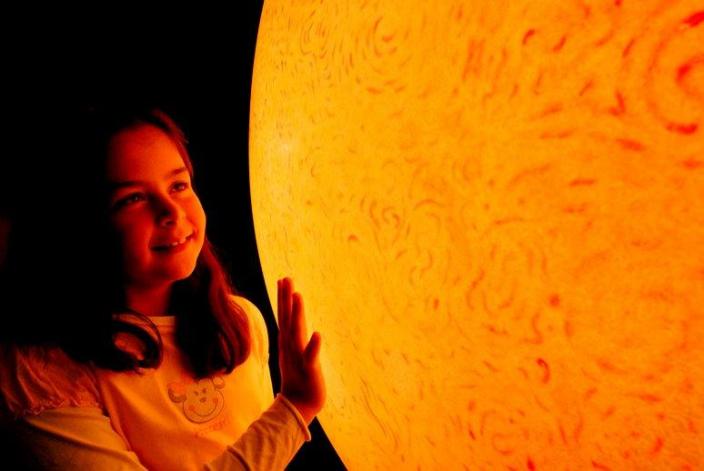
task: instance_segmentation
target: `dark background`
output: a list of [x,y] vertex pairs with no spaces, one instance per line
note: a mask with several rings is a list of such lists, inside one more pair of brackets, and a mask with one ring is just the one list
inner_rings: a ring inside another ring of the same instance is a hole
[[[23,141],[42,138],[41,129],[23,128],[24,123],[40,123],[43,116],[60,116],[64,109],[93,103],[130,102],[159,106],[172,115],[185,131],[195,169],[195,183],[208,218],[208,233],[211,240],[221,251],[236,288],[260,308],[267,323],[270,341],[270,363],[275,391],[280,389],[276,325],[263,280],[254,234],[249,191],[248,158],[249,99],[257,29],[263,2],[259,0],[230,6],[230,11],[195,11],[189,7],[147,13],[144,9],[126,8],[110,12],[84,11],[42,11],[43,15],[7,15],[4,20],[13,28],[2,33],[2,59],[3,105],[0,111],[6,136],[4,151],[1,158],[0,212],[11,215],[15,207],[22,205],[16,199],[18,185],[28,185],[22,172],[53,156],[30,156],[23,152]],[[345,469],[316,419],[310,428],[314,439],[304,445],[288,469]]]

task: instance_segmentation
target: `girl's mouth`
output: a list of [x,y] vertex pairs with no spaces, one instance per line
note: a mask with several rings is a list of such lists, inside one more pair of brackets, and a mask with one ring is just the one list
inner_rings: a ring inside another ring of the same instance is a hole
[[191,233],[190,235],[180,240],[172,242],[168,244],[158,246],[154,246],[152,249],[155,251],[165,253],[174,253],[179,252],[183,250],[187,247],[187,243],[194,237],[194,233]]

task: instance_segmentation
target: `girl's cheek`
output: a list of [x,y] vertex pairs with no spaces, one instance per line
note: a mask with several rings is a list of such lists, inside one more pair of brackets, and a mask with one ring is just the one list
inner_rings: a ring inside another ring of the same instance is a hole
[[189,212],[193,217],[194,221],[193,222],[199,225],[201,230],[205,229],[206,219],[206,215],[203,207],[198,199],[195,199],[192,203],[191,207],[189,208]]

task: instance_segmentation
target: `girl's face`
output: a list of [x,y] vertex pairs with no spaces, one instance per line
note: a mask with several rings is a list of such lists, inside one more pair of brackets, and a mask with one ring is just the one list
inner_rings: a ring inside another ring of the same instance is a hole
[[125,284],[147,288],[159,286],[186,278],[193,272],[199,254],[204,242],[206,219],[203,208],[191,185],[190,175],[176,146],[169,136],[154,125],[141,124],[119,132],[109,142],[106,166],[107,178],[111,189],[109,202],[110,208],[110,222],[116,232],[122,253]]

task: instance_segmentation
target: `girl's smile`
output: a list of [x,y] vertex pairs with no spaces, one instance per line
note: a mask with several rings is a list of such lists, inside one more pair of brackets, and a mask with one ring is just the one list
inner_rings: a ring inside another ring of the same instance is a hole
[[186,244],[191,242],[193,238],[194,234],[193,233],[181,239],[175,239],[171,242],[165,242],[158,245],[153,246],[152,249],[160,253],[177,253],[181,252],[187,248]]

